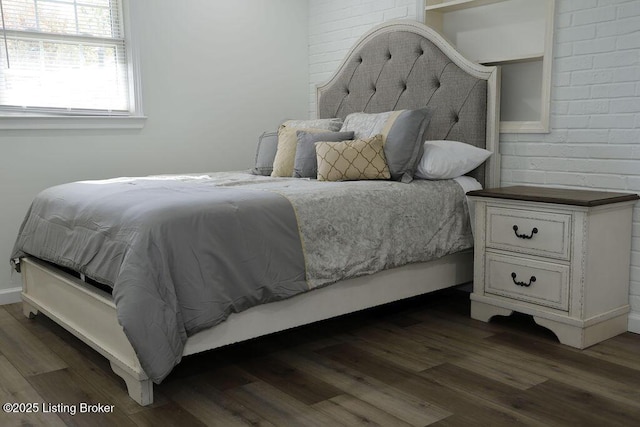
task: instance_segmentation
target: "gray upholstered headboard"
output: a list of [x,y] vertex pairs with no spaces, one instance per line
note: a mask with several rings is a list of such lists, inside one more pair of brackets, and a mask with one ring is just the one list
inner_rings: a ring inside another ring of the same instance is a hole
[[498,142],[498,68],[476,65],[465,59],[435,31],[419,23],[411,21],[393,21],[376,27],[363,36],[353,47],[331,80],[318,88],[318,118],[345,117],[352,112],[366,112],[373,113],[394,110],[430,107],[432,118],[426,132],[426,140],[455,140],[486,148],[494,153],[488,162],[471,173],[487,188],[500,185]]

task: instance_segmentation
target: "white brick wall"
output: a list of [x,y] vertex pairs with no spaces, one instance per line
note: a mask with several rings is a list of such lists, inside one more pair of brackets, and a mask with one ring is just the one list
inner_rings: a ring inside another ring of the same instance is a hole
[[[556,0],[554,59],[552,83],[551,132],[547,134],[501,134],[503,185],[527,184],[633,192],[640,193],[640,0]],[[310,115],[315,115],[315,85],[328,79],[352,44],[361,34],[373,26],[393,17],[416,18],[417,1],[317,0],[310,0]],[[632,311],[629,326],[632,331],[640,333],[640,202],[634,210],[633,225],[630,290]]]

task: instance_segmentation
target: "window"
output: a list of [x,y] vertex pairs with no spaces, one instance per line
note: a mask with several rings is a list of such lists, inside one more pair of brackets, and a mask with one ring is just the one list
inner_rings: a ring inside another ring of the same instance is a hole
[[24,114],[88,116],[129,116],[141,113],[136,104],[132,73],[131,55],[127,51],[123,21],[123,0],[0,0],[2,16],[2,38],[0,42],[0,114]]

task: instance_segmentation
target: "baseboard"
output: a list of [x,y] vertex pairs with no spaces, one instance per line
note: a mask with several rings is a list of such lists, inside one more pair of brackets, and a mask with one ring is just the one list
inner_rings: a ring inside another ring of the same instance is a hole
[[640,313],[635,313],[633,312],[629,314],[628,323],[628,331],[633,333],[640,334]]
[[16,303],[21,301],[21,288],[19,287],[14,288],[4,289],[0,290],[0,305],[4,305],[9,304]]

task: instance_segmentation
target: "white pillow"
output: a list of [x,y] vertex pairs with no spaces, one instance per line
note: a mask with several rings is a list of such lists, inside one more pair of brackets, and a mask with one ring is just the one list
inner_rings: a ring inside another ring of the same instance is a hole
[[438,140],[440,141],[425,141],[424,146],[424,153],[419,163],[415,174],[418,178],[435,180],[440,179],[452,179],[466,174],[480,165],[492,154],[490,151],[457,141]]

